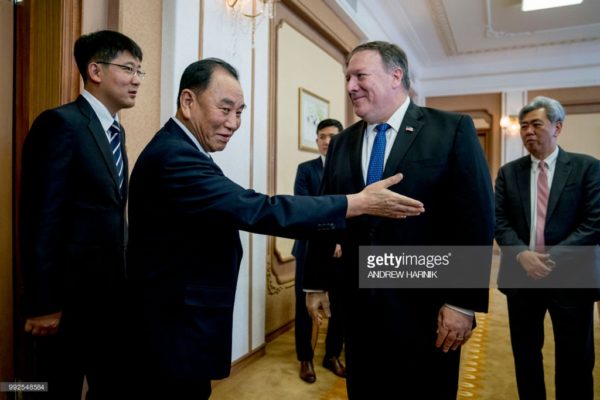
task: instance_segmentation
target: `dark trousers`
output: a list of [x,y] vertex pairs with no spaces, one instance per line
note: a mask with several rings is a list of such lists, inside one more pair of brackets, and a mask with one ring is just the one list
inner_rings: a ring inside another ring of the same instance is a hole
[[204,400],[208,400],[212,392],[210,380],[195,379],[192,381],[187,381],[183,379],[179,379],[172,381],[159,376],[156,376],[144,382],[151,382],[151,384],[146,384],[139,387],[137,391],[130,391],[133,395],[128,399],[157,400],[183,399]]
[[120,318],[114,313],[106,313],[88,305],[87,307],[63,310],[59,331],[56,335],[40,337],[29,337],[33,351],[27,381],[48,382],[48,391],[44,393],[27,393],[24,399],[80,400],[85,376],[88,384],[87,400],[121,399],[125,373],[121,357],[123,353],[119,338],[122,327]]
[[349,400],[392,399],[418,399],[455,400],[457,394],[460,356],[460,349],[446,353],[435,347],[438,311],[441,305],[432,303],[425,296],[416,298],[403,295],[397,291],[385,289],[367,290],[354,290],[347,300],[352,307],[348,306],[346,316],[347,331],[346,342],[347,389]]
[[511,340],[514,358],[518,390],[520,399],[525,400],[546,399],[542,353],[544,341],[544,318],[548,310],[552,321],[555,344],[555,379],[556,399],[593,399],[593,380],[594,354],[593,331],[593,302],[586,302],[582,304],[575,304],[557,298],[552,291],[540,290],[522,290],[517,293],[508,295],[507,299]]
[[[306,308],[305,299],[306,295],[302,288],[304,257],[298,257],[296,261],[295,286],[296,299],[295,312],[295,338],[297,358],[300,361],[308,361],[312,360],[314,355],[311,341],[313,322]],[[343,345],[343,331],[342,316],[343,310],[342,299],[338,291],[335,287],[330,289],[329,293],[329,298],[332,316],[329,320],[325,346],[325,358],[335,357],[339,357],[341,353]]]

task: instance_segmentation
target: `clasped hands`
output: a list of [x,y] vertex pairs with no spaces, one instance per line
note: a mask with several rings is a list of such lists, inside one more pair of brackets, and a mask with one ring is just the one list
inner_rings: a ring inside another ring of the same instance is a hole
[[547,277],[552,272],[555,265],[554,261],[550,259],[550,255],[546,253],[541,253],[529,250],[525,250],[517,255],[517,260],[531,279],[536,280],[540,280]]

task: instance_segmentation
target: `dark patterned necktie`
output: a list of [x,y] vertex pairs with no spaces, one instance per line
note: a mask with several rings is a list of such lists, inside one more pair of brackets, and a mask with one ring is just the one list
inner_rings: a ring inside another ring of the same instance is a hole
[[121,145],[120,134],[120,127],[117,121],[114,119],[113,123],[109,129],[110,139],[110,143],[114,159],[117,172],[117,181],[119,186],[119,190],[122,190],[123,180],[124,182],[123,165],[124,167],[123,161]]
[[367,176],[367,185],[381,180],[383,174],[386,143],[386,131],[391,127],[387,122],[376,126],[377,133],[373,145],[369,162]]

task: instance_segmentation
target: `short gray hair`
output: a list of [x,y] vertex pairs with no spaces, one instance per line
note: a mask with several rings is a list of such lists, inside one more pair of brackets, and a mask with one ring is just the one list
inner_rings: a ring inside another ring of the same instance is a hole
[[530,103],[523,107],[519,113],[519,122],[521,122],[525,115],[532,111],[542,108],[545,110],[547,117],[551,123],[563,122],[565,118],[565,112],[563,107],[560,102],[554,99],[547,97],[542,96],[538,96],[533,99]]
[[380,55],[386,71],[389,72],[397,68],[401,69],[403,72],[403,77],[402,81],[404,88],[408,91],[410,88],[410,77],[407,57],[405,52],[398,45],[383,41],[373,41],[359,45],[352,50],[348,56],[346,64],[348,63],[353,55],[361,51],[371,50],[379,53]]

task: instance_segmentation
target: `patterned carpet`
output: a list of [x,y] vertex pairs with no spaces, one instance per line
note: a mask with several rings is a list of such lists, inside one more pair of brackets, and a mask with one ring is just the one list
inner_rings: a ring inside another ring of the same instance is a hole
[[[290,330],[267,345],[265,356],[254,362],[233,376],[218,383],[213,390],[212,400],[310,400],[314,399],[329,400],[346,400],[345,380],[338,378],[320,365],[323,355],[325,330],[321,328],[315,359],[315,367],[318,380],[313,384],[307,384],[298,378],[299,365],[296,360],[294,346],[294,331]],[[513,362],[509,339],[505,297],[494,288],[490,293],[490,313],[477,315],[478,327],[470,341],[463,349],[461,368],[461,375],[458,399],[506,400],[517,399]],[[544,354],[548,400],[554,399],[553,378],[553,338],[549,318],[546,318],[546,342]],[[596,313],[595,333],[596,349],[595,392],[596,398],[600,399],[600,322]]]
[[[467,344],[463,350],[461,365],[461,378],[458,399],[480,399],[491,400],[518,399],[514,371],[514,367],[510,343],[507,312],[505,296],[493,288],[490,292],[490,305],[489,314],[477,314],[478,328],[474,336]],[[545,322],[545,343],[543,352],[546,387],[548,399],[554,399],[554,342],[550,318],[547,314]],[[600,398],[600,320],[595,312],[595,326],[596,364],[594,372],[595,384],[595,398]]]

